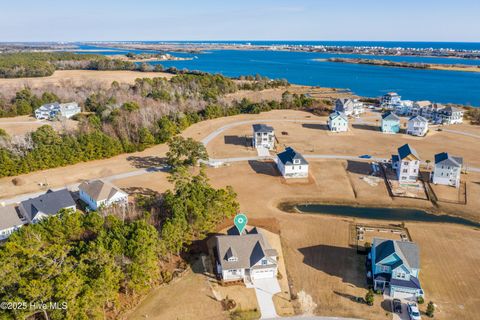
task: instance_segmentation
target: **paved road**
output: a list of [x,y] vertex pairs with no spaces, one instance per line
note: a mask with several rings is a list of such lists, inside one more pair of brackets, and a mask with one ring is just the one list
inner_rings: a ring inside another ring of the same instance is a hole
[[[212,140],[225,131],[234,127],[246,124],[261,122],[291,122],[326,123],[323,121],[300,118],[295,119],[268,119],[239,121],[225,125],[217,129],[211,133],[201,141],[206,147]],[[362,159],[355,155],[323,154],[311,154],[303,156],[309,159],[355,160],[358,161],[376,161],[380,162],[388,159],[373,157],[369,159]],[[150,173],[165,169],[161,167],[153,167],[149,168],[141,169],[135,171],[131,171],[101,178],[110,181],[127,178]],[[219,159],[210,158],[208,163],[211,165],[219,165],[223,163],[228,163],[249,161],[273,159],[275,158],[271,156],[267,157],[251,156],[253,157],[235,157]],[[44,193],[45,192],[34,192],[36,193],[23,194],[10,199],[0,199],[0,203],[3,203],[7,205],[17,203]],[[480,136],[456,130],[442,129],[443,131],[479,138]],[[480,168],[474,167],[466,166],[467,170],[471,172],[480,172]],[[73,184],[66,187],[72,190],[76,190],[78,188],[78,184]],[[360,117],[359,122],[366,124],[374,124],[376,123],[363,121]]]

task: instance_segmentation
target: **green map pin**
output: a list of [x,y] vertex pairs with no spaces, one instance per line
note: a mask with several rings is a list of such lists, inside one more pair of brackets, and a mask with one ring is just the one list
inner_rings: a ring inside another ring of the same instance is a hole
[[234,223],[240,235],[241,235],[245,228],[247,224],[248,220],[245,214],[237,214],[234,219]]

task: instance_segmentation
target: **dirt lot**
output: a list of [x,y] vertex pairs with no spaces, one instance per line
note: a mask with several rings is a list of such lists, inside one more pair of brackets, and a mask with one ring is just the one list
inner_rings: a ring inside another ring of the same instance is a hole
[[77,122],[73,120],[53,121],[40,121],[30,116],[17,116],[19,117],[5,118],[0,118],[0,128],[4,129],[10,136],[17,135],[23,135],[29,132],[35,131],[39,127],[43,125],[49,125],[53,127],[56,131],[62,132],[70,130],[74,130],[77,126]]
[[62,70],[58,71],[55,71],[52,76],[37,78],[2,79],[0,79],[0,86],[4,89],[20,89],[26,86],[32,88],[41,87],[47,85],[69,85],[78,86],[89,82],[98,83],[108,86],[114,81],[117,81],[121,83],[134,83],[135,78],[142,78],[165,77],[170,78],[174,75],[167,73],[147,72],[125,71],[105,71],[83,70]]

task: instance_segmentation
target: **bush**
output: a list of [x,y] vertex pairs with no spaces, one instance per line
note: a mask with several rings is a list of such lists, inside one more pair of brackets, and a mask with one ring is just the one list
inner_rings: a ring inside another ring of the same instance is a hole
[[369,289],[369,290],[366,295],[365,298],[366,303],[370,306],[373,306],[374,302],[374,293],[372,289]]
[[427,306],[426,315],[431,318],[434,317],[434,313],[435,309],[434,303],[431,301],[430,301]]
[[221,301],[222,308],[226,311],[228,311],[233,310],[236,306],[236,302],[232,299],[231,299],[227,296],[226,298]]
[[423,304],[424,302],[424,298],[420,296],[417,298],[417,303],[419,304]]

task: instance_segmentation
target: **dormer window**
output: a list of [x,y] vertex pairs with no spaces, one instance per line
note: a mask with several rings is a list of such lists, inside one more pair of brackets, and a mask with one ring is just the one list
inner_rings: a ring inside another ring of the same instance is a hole
[[233,256],[232,256],[228,258],[229,263],[230,262],[234,262],[238,261],[238,258]]
[[295,164],[300,164],[300,160],[298,159],[294,159],[293,162]]

